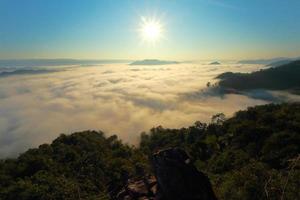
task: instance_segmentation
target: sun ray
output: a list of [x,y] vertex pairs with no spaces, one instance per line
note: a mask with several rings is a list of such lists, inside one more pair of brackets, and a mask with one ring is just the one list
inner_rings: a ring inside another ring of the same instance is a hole
[[160,39],[163,37],[163,33],[164,31],[163,26],[160,21],[154,18],[151,18],[141,17],[141,21],[139,29],[139,32],[143,42],[154,44]]

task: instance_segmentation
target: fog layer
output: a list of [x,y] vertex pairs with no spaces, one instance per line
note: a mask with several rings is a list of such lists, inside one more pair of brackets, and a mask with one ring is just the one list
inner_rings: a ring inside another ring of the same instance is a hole
[[[102,130],[108,134],[116,134],[123,140],[131,144],[137,144],[141,132],[146,131],[155,126],[161,125],[166,127],[175,128],[190,125],[198,120],[208,122],[213,114],[222,112],[229,116],[238,110],[251,106],[271,102],[274,98],[257,98],[257,94],[241,95],[229,95],[221,96],[209,94],[206,90],[206,84],[209,80],[212,84],[216,75],[226,71],[236,71],[248,72],[260,69],[261,65],[225,64],[215,66],[196,63],[156,66],[132,66],[125,64],[108,64],[96,66],[75,66],[63,67],[59,66],[46,68],[39,67],[38,70],[44,69],[43,73],[31,73],[27,71],[20,74],[15,71],[7,73],[0,77],[0,157],[14,156],[30,147],[35,147],[42,143],[49,142],[55,138],[61,133],[70,133],[87,129]],[[286,94],[268,93],[268,95],[282,97],[286,99],[293,98]],[[260,92],[259,95],[267,95]]]

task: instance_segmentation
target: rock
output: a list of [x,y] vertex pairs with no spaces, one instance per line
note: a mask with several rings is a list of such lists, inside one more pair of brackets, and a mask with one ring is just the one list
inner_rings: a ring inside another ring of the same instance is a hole
[[153,159],[153,165],[158,184],[158,191],[156,195],[162,196],[160,199],[180,200],[184,199],[195,200],[216,200],[215,196],[208,178],[202,172],[198,171],[194,165],[192,164],[190,159],[186,152],[178,148],[170,148],[172,149],[167,149],[154,154]]
[[150,175],[135,179],[130,179],[124,189],[118,194],[117,199],[120,200],[216,200],[215,196],[208,178],[193,165],[190,158],[185,151],[178,148],[172,148],[160,151],[153,155],[152,161],[155,177]]
[[142,200],[150,200],[154,199],[156,191],[157,184],[156,179],[154,176],[149,176],[151,175],[140,178],[127,180],[129,181],[128,182],[124,189],[117,195],[117,199],[120,200],[137,200],[135,199]]

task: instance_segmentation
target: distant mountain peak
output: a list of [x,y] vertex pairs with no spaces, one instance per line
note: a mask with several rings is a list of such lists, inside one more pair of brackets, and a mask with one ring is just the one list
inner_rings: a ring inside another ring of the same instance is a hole
[[162,65],[173,64],[177,64],[180,62],[174,61],[169,61],[154,59],[143,59],[145,60],[141,60],[135,61],[129,64],[130,65]]
[[220,65],[221,63],[217,61],[213,61],[215,62],[212,62],[208,65]]
[[278,66],[282,64],[287,64],[289,60],[291,62],[295,60],[299,60],[300,58],[300,57],[289,58],[287,57],[275,57],[277,58],[263,59],[259,59],[245,60],[241,60],[237,62],[240,64],[260,64],[269,66],[274,64],[274,63]]

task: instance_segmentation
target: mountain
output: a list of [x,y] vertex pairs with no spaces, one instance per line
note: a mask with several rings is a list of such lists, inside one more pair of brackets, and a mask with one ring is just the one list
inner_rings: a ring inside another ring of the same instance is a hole
[[84,131],[68,135],[61,135],[50,144],[43,144],[34,149],[30,149],[16,159],[11,159],[1,160],[0,165],[0,199],[17,199],[21,200],[28,199],[97,199],[109,199],[109,194],[114,195],[123,185],[128,175],[134,175],[134,167],[144,159],[137,151],[118,140],[116,136],[105,137],[103,132],[89,131]]
[[213,62],[211,62],[210,65],[220,65],[221,63],[217,61]]
[[277,62],[283,60],[289,60],[289,58],[282,57],[278,57],[278,58],[265,59],[261,59],[245,60],[241,60],[237,62],[240,64],[260,64],[267,65],[271,63]]
[[174,64],[178,64],[178,62],[174,61],[166,61],[154,59],[147,59],[143,60],[137,61],[130,63],[130,65],[161,65]]
[[63,71],[62,69],[24,69],[20,68],[22,69],[15,69],[11,71],[4,71],[0,72],[0,78],[5,77],[13,76],[18,75],[32,75],[41,74],[52,73],[56,72]]
[[294,61],[274,68],[270,68],[250,73],[236,73],[228,72],[218,75],[216,78],[220,79],[219,84],[220,88],[239,90],[237,91],[257,89],[280,90],[289,90],[295,92],[299,92],[300,86],[300,61]]
[[[170,129],[159,126],[151,129],[148,133],[141,133],[140,145],[136,147],[126,145],[115,136],[106,137],[102,131],[86,131],[74,133],[70,135],[62,134],[50,144],[43,144],[36,148],[30,149],[16,158],[0,160],[0,199],[6,200],[57,199],[115,199],[120,196],[122,189],[127,188],[131,197],[126,199],[143,199],[140,194],[152,196],[146,188],[150,188],[156,179],[150,177],[155,176],[161,188],[159,189],[166,199],[182,199],[182,196],[207,195],[204,199],[214,199],[214,192],[219,200],[232,199],[258,200],[265,199],[299,199],[300,169],[300,103],[291,104],[273,104],[251,107],[244,111],[239,111],[232,117],[227,119],[222,113],[212,116],[212,122],[208,124],[199,122],[189,127],[177,129]],[[125,190],[124,197],[128,194]]]
[[3,59],[1,60],[0,61],[0,67],[25,67],[44,66],[50,66],[69,65],[91,65],[98,64],[117,63],[127,63],[131,61],[127,60],[92,60],[72,59]]
[[276,67],[287,64],[293,61],[294,60],[288,59],[286,60],[281,60],[274,62],[271,63],[265,66],[272,67]]
[[270,66],[277,66],[281,65],[286,64],[293,61],[298,60],[300,59],[300,57],[289,58],[283,57],[279,57],[277,58],[265,59],[243,60],[237,62],[240,64],[260,64]]

